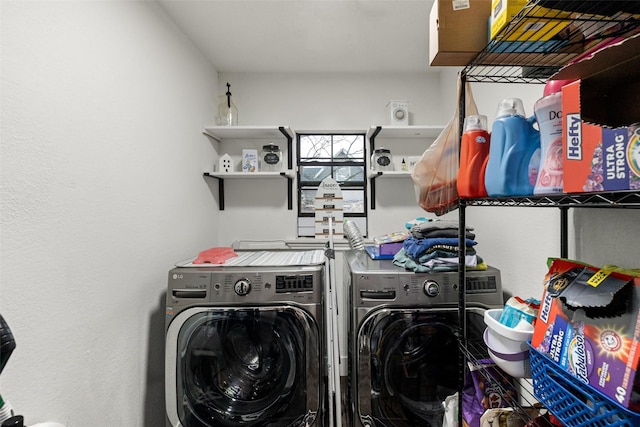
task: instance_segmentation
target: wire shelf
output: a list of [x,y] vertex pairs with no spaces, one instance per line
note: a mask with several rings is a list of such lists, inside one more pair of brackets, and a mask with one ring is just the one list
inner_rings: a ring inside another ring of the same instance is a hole
[[511,206],[516,207],[520,206],[543,207],[569,207],[574,208],[578,207],[601,208],[640,208],[640,191],[634,190],[628,191],[603,192],[593,193],[559,194],[534,196],[521,196],[471,199],[460,199],[459,203],[468,206]]
[[[640,32],[640,8],[637,2],[618,0],[604,2],[567,0],[563,1],[547,0],[531,0],[463,70],[468,82],[513,83],[544,83],[565,65],[606,40],[631,36]],[[522,34],[529,34],[532,27],[541,28],[528,38]]]

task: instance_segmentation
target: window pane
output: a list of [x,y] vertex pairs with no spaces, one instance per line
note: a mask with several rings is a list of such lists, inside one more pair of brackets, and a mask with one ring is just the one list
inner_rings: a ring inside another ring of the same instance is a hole
[[352,185],[363,185],[365,177],[364,166],[336,166],[332,168],[331,164],[324,166],[315,164],[313,165],[300,165],[300,184],[305,185],[313,184],[318,185],[325,177],[332,176],[337,182]]
[[343,200],[343,213],[364,213],[365,211],[364,190],[342,190]]
[[332,157],[331,135],[300,135],[300,157],[302,160],[309,159],[326,159],[330,160]]
[[364,166],[337,166],[335,169],[335,179],[340,183],[358,183],[363,184],[365,177],[364,170]]
[[336,161],[349,160],[354,161],[364,161],[364,135],[300,135],[300,152],[299,156],[302,161],[309,160],[321,160],[326,159]]
[[300,184],[305,185],[311,183],[320,183],[324,179],[329,176],[331,176],[331,165],[321,166],[314,165],[312,166],[300,166]]
[[306,189],[300,191],[300,213],[315,213],[315,196],[318,189],[313,189]]
[[364,139],[362,135],[334,135],[333,145],[334,153],[334,160],[339,161],[342,159],[357,160],[364,161]]

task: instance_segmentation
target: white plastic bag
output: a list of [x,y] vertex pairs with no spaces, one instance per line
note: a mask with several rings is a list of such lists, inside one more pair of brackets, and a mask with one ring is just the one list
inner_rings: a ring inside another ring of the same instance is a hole
[[[457,97],[457,104],[455,113],[439,136],[425,151],[414,167],[411,174],[414,184],[416,199],[420,207],[426,211],[438,215],[442,215],[456,208],[458,198],[457,187],[457,177],[459,165],[460,127],[460,118],[461,78],[458,74]],[[478,110],[468,81],[465,86],[465,109],[467,115],[478,115]]]
[[444,403],[445,413],[443,419],[443,423],[442,427],[458,427],[458,394],[457,392],[454,394],[446,397]]

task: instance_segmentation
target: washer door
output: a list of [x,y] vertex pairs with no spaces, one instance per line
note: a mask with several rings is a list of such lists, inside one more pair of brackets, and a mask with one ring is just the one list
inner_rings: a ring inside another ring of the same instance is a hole
[[[401,427],[407,426],[442,427],[445,398],[457,392],[460,386],[458,368],[459,358],[457,309],[403,310],[382,309],[374,312],[362,322],[357,338],[358,350],[357,408],[359,421],[365,426],[376,426]],[[480,312],[469,311],[467,323],[471,330],[470,334],[481,336],[483,318]]]
[[299,308],[286,306],[253,308],[204,308],[187,310],[176,317],[169,327],[167,335],[167,373],[176,380],[167,382],[167,413],[173,424],[188,427],[239,426],[288,426],[311,425],[317,416],[321,399],[319,383],[320,369],[320,350],[318,325],[307,312]]

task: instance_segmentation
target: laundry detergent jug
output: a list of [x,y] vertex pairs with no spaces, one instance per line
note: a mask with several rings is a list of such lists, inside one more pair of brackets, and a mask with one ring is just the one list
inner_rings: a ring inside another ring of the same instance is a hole
[[540,135],[538,130],[533,127],[535,117],[525,118],[522,100],[517,98],[508,98],[502,100],[498,108],[497,114],[492,126],[490,151],[485,174],[485,185],[488,195],[492,197],[532,195],[537,177],[540,160]]
[[487,192],[485,186],[485,172],[489,156],[490,140],[490,135],[488,131],[487,118],[485,115],[471,115],[464,118],[463,132],[460,150],[460,161],[457,182],[457,187],[458,195],[463,198],[468,198],[487,197]]

